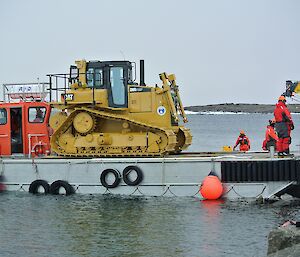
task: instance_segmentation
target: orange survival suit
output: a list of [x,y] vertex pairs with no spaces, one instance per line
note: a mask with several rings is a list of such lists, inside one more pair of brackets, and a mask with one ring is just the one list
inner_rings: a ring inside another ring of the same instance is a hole
[[240,133],[239,137],[238,137],[234,147],[232,148],[235,149],[239,144],[240,151],[246,151],[250,150],[250,141],[248,137],[246,136],[244,131],[242,130],[241,129]]
[[284,155],[289,154],[289,146],[291,143],[291,138],[290,136],[291,132],[294,128],[294,126],[290,112],[287,107],[285,101],[286,103],[286,100],[284,96],[280,96],[274,110],[274,115],[276,123],[275,124],[275,128],[279,138],[277,145],[277,146],[278,155]]
[[263,150],[270,150],[270,146],[274,146],[275,150],[276,150],[279,139],[276,132],[274,128],[275,124],[275,119],[271,120],[269,120],[269,126],[268,124],[267,129],[265,135],[265,139],[262,146]]

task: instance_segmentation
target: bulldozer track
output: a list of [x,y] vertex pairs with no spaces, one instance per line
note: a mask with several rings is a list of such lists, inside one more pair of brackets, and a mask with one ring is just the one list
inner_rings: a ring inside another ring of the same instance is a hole
[[[163,156],[164,155],[175,152],[177,143],[177,139],[176,135],[172,129],[164,129],[156,126],[152,126],[148,124],[142,122],[138,122],[131,119],[128,119],[118,114],[110,113],[105,112],[97,109],[93,109],[85,107],[75,107],[66,120],[55,132],[51,138],[52,151],[53,149],[58,155],[68,157],[131,157]],[[99,147],[99,149],[83,149],[77,148],[77,153],[67,153],[59,146],[58,141],[61,136],[71,127],[74,117],[81,111],[85,111],[96,116],[98,118],[106,119],[110,119],[118,121],[125,121],[129,123],[143,128],[147,131],[155,133],[164,133],[168,139],[168,143],[165,148],[156,153],[147,152],[147,148],[133,149],[127,149],[126,147],[118,148],[122,152],[114,153],[108,151],[111,150],[116,149],[116,147],[104,146]],[[181,128],[186,136],[191,138],[189,131],[189,129],[183,129]],[[186,147],[189,145],[191,140],[187,140]]]
[[190,129],[186,128],[182,126],[178,128],[183,132],[185,138],[184,143],[181,147],[180,145],[180,149],[183,150],[187,148],[189,147],[187,146],[190,146],[192,142],[192,136],[190,132]]

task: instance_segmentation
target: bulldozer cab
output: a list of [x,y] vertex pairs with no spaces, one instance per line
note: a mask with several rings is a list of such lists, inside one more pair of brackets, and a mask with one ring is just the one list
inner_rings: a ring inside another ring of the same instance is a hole
[[70,66],[70,84],[73,84],[77,82],[82,86],[93,90],[98,89],[103,89],[107,90],[108,102],[108,107],[115,108],[128,108],[128,84],[133,82],[133,74],[132,70],[133,66],[131,62],[127,61],[107,61],[103,62],[97,61],[92,61],[88,62],[84,65],[82,61],[77,63],[77,66]]

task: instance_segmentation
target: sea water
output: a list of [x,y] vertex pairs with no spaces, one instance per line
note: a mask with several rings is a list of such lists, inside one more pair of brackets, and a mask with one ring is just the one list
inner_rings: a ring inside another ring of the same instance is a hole
[[[244,130],[250,141],[251,147],[250,151],[262,151],[262,144],[265,137],[266,128],[269,123],[268,121],[273,118],[273,114],[207,114],[203,115],[197,114],[192,115],[188,115],[189,122],[185,125],[191,129],[193,136],[193,143],[187,151],[221,151],[223,146],[228,145],[233,147],[239,135],[240,130]],[[292,114],[292,116],[295,127],[291,135],[292,139],[292,143],[290,147],[291,151],[300,151],[300,114]],[[236,150],[238,150],[237,146]]]
[[[34,195],[20,191],[0,194],[0,256],[47,257],[112,256],[145,257],[159,256],[163,257],[186,256],[216,257],[225,256],[232,256],[236,257],[245,256],[266,256],[267,248],[267,236],[271,229],[276,228],[285,221],[291,219],[295,220],[300,219],[299,206],[300,202],[296,200],[290,201],[281,201],[271,204],[258,204],[248,200],[234,201],[203,201],[193,197],[129,197],[102,195],[83,195],[77,194],[70,196]],[[189,125],[194,136],[194,142],[190,150],[195,151],[219,151],[223,145],[233,145],[240,129],[244,130],[250,139],[253,150],[260,150],[266,125],[270,115],[249,114],[247,115],[189,115]],[[299,137],[299,116],[294,116],[295,125],[292,148],[297,150],[297,141]]]

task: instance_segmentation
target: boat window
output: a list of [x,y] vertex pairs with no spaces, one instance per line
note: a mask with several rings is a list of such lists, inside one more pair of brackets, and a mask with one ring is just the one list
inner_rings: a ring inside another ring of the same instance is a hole
[[29,110],[29,122],[32,123],[43,123],[44,121],[45,116],[46,112],[46,108],[44,107],[30,107]]
[[110,79],[112,94],[113,103],[117,105],[125,105],[125,90],[124,81],[123,68],[121,67],[112,67],[110,70]]
[[3,125],[7,123],[7,113],[6,109],[2,109],[4,108],[0,109],[0,125]]

